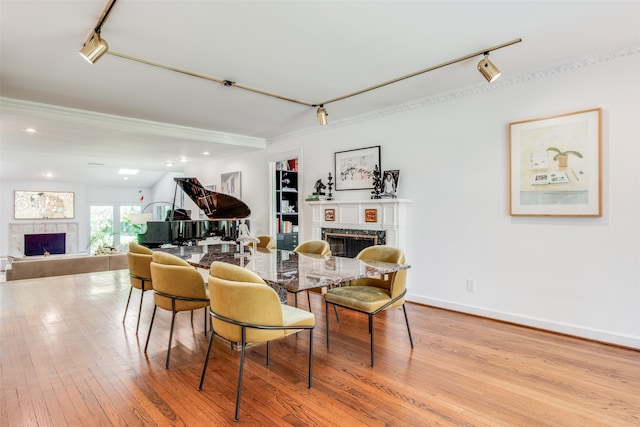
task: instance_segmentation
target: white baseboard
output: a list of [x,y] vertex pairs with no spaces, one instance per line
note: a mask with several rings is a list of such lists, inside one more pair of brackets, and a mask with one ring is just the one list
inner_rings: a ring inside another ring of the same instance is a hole
[[575,325],[557,322],[551,320],[531,317],[518,314],[486,309],[486,308],[456,303],[449,301],[407,294],[406,300],[410,301],[436,307],[480,316],[503,321],[583,338],[632,348],[636,349],[640,349],[640,336],[636,336],[621,334]]

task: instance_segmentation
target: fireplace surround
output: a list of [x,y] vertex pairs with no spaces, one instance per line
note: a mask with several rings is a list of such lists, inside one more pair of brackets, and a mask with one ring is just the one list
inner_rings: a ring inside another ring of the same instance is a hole
[[[346,256],[336,252],[343,252],[342,243],[334,240],[356,240],[356,248],[361,243],[367,246],[361,246],[360,250],[373,244],[385,244],[402,248],[406,248],[406,210],[411,201],[404,199],[371,199],[373,200],[350,201],[324,201],[304,202],[312,210],[312,239],[329,241],[326,237],[327,233],[334,242],[333,254],[339,256]],[[375,221],[371,221],[371,209],[376,210]],[[330,214],[325,215],[327,209]]]
[[363,249],[369,246],[386,244],[386,230],[364,230],[336,228],[321,228],[322,239],[329,243],[332,255],[353,258]]
[[31,222],[9,223],[9,255],[16,257],[20,257],[25,256],[24,237],[25,234],[36,234],[61,233],[65,233],[65,254],[72,254],[78,253],[79,244],[78,237],[79,224],[76,222],[65,222],[52,221],[48,222]]

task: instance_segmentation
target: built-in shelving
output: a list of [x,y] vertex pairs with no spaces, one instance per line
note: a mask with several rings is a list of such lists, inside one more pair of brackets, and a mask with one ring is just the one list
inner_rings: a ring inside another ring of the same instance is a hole
[[298,179],[297,160],[295,159],[277,163],[275,182],[276,183],[275,206],[276,210],[275,219],[277,249],[292,250],[298,245],[299,208]]

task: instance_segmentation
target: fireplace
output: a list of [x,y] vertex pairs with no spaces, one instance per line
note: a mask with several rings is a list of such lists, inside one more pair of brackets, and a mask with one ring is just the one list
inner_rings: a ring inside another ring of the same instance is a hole
[[353,258],[362,250],[367,247],[377,245],[382,245],[386,244],[386,232],[383,230],[366,230],[354,229],[332,228],[323,228],[321,232],[322,240],[328,241],[332,255],[337,256]]
[[66,254],[66,233],[47,233],[45,234],[24,234],[24,252],[25,256],[31,256],[44,255],[45,253],[52,254]]
[[[361,250],[368,246],[384,244],[405,249],[407,239],[406,214],[407,208],[411,201],[403,199],[369,199],[351,201],[345,200],[317,201],[305,202],[305,206],[311,210],[311,228],[310,239],[325,240],[329,242],[332,253],[337,256],[355,256]],[[376,215],[371,215],[372,211]]]
[[[45,222],[31,222],[9,223],[9,251],[8,255],[15,257],[20,257],[25,256],[25,235],[44,234],[65,234],[65,254],[79,254],[79,224],[75,222],[47,221]],[[48,252],[52,253],[50,249]]]

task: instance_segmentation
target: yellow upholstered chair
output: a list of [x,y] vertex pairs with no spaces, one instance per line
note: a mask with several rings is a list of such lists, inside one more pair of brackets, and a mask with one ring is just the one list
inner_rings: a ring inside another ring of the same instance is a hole
[[155,304],[144,351],[146,353],[157,307],[172,312],[172,317],[166,361],[166,369],[169,365],[172,339],[176,313],[182,311],[189,311],[193,314],[194,310],[205,308],[205,320],[204,325],[205,337],[207,333],[207,322],[206,309],[209,305],[209,295],[203,277],[195,268],[179,257],[167,253],[155,251],[151,264],[151,274],[154,286],[154,300]]
[[211,264],[208,281],[211,300],[211,313],[213,329],[210,339],[200,381],[199,390],[202,388],[215,334],[234,343],[241,343],[241,353],[236,400],[235,421],[239,419],[239,413],[245,351],[246,343],[267,343],[266,356],[266,365],[269,366],[270,348],[270,341],[290,335],[304,329],[309,330],[309,347],[308,388],[312,387],[312,360],[314,317],[312,313],[282,304],[275,290],[266,284],[259,276],[247,269],[231,264],[216,261]]
[[129,250],[127,254],[130,282],[131,286],[127,302],[123,319],[123,324],[125,321],[132,292],[134,288],[141,290],[141,296],[136,331],[137,335],[141,316],[141,310],[143,302],[144,292],[152,289],[152,284],[150,266],[152,260],[153,250],[134,242],[129,243]]
[[[374,366],[374,337],[373,316],[390,308],[402,306],[412,349],[413,343],[405,305],[406,283],[406,276],[407,270],[405,269],[379,277],[370,277],[352,280],[349,286],[329,289],[325,295],[325,307],[327,348],[329,348],[329,305],[338,306],[368,314],[371,354],[371,366]],[[355,258],[365,261],[374,261],[389,262],[399,264],[405,264],[405,257],[402,249],[384,245],[366,247]]]
[[[328,242],[323,240],[310,240],[302,243],[297,246],[294,250],[294,252],[303,253],[316,254],[326,256],[331,256],[331,252],[330,247]],[[310,295],[309,291],[307,291],[309,311],[311,311],[311,306]],[[297,307],[297,292],[295,295],[295,304]],[[324,293],[324,287],[322,291]],[[336,314],[337,317],[337,311]]]
[[257,243],[257,247],[260,248],[272,249],[276,249],[276,245],[275,240],[272,236],[268,235],[258,235],[257,238],[260,241]]

